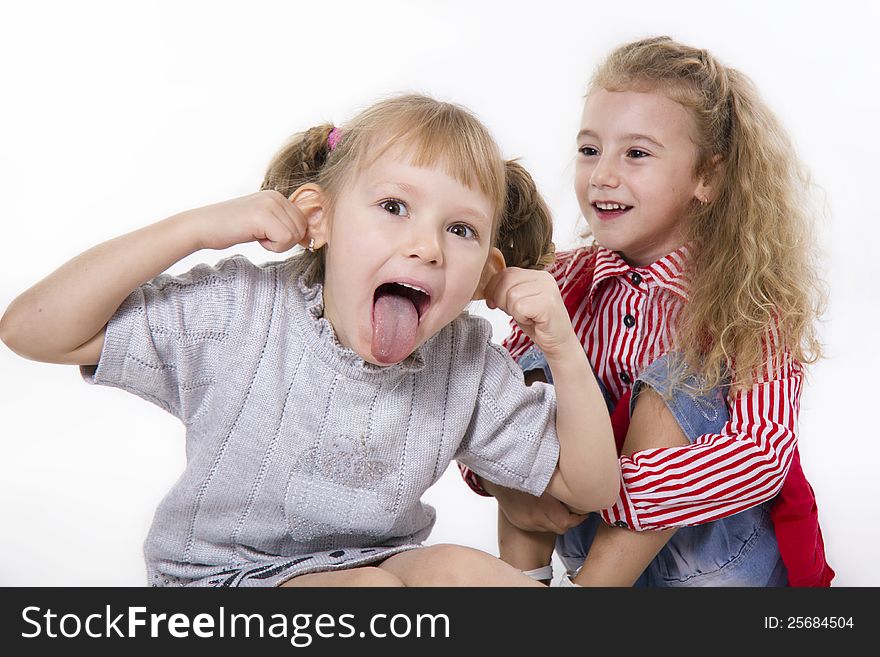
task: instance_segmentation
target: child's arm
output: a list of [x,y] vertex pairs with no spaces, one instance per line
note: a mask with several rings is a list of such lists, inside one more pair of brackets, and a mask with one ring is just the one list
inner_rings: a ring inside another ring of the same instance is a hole
[[75,257],[15,299],[0,319],[0,337],[12,350],[25,357],[45,362],[87,365],[97,365],[102,349],[106,324],[131,291],[156,276],[181,259],[202,248],[223,249],[243,242],[258,241],[270,251],[283,252],[302,240],[306,230],[306,220],[293,204],[276,191],[265,191],[213,205],[184,212],[96,246]]
[[498,307],[512,316],[543,352],[553,374],[557,403],[556,426],[560,449],[558,465],[547,489],[552,495],[575,509],[603,509],[616,501],[620,484],[617,455],[607,407],[583,349],[574,331],[554,278],[547,272],[514,268],[507,268],[494,277],[487,286],[485,293],[489,308]]
[[[573,581],[583,586],[632,586],[644,570],[675,533],[675,528],[660,530],[637,532],[600,523],[581,570]],[[690,444],[688,439],[658,393],[650,388],[645,388],[639,393],[621,453],[627,456],[647,448],[670,447]]]
[[676,529],[637,532],[600,523],[595,536],[580,571],[573,580],[576,584],[586,587],[631,587],[659,552],[675,533]]
[[497,530],[500,559],[522,571],[528,571],[544,567],[551,563],[556,537],[555,533],[539,531],[526,531],[514,525],[507,517],[499,504],[498,513],[498,526]]
[[[561,534],[583,522],[588,516],[574,513],[561,502],[546,492],[538,498],[520,490],[503,487],[484,479],[481,486],[498,501],[498,533],[499,555],[501,559],[524,572],[550,565],[557,534]],[[528,385],[536,381],[546,382],[543,371],[538,369],[526,373],[525,380]]]
[[[560,534],[582,521],[585,517],[572,514],[559,502],[554,503],[546,494],[539,498],[483,480],[481,485],[499,501],[499,550],[502,559],[523,570],[529,570],[549,564],[552,553],[554,533]],[[637,532],[600,523],[582,568],[574,581],[583,586],[631,586],[674,534],[676,529]],[[629,455],[650,447],[670,447],[689,443],[686,436],[657,393],[647,387],[639,395],[623,447],[623,455]],[[550,549],[542,547],[541,536]]]

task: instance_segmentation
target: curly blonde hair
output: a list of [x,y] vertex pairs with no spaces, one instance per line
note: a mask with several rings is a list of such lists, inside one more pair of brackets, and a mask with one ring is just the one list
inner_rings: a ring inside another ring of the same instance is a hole
[[694,176],[712,182],[713,200],[705,206],[693,199],[685,236],[693,246],[688,267],[689,300],[678,322],[676,344],[689,370],[698,374],[706,390],[728,380],[736,390],[773,376],[785,360],[812,363],[821,356],[821,345],[816,334],[816,321],[823,311],[826,293],[817,268],[810,180],[780,122],[762,100],[750,79],[735,69],[723,65],[707,51],[684,45],[664,36],[632,42],[613,51],[596,71],[589,89],[658,92],[683,105],[693,117],[693,139],[698,151]]
[[[493,220],[493,244],[500,249],[508,266],[542,269],[553,260],[552,225],[550,212],[528,172],[516,162],[503,160],[496,142],[482,123],[466,108],[418,94],[403,94],[379,101],[361,112],[340,129],[341,135],[334,148],[330,148],[327,138],[335,126],[323,123],[293,136],[272,159],[265,174],[261,189],[272,189],[289,196],[304,183],[317,183],[324,190],[329,211],[351,175],[374,162],[391,148],[399,147],[409,151],[414,166],[444,166],[447,173],[464,185],[477,188],[491,201],[496,214]],[[318,259],[318,265],[312,269],[318,283],[323,279],[323,250],[305,256]]]

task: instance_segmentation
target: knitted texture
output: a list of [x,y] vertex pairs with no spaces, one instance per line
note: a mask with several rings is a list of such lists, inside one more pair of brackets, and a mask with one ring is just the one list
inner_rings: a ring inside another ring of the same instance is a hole
[[201,265],[181,276],[163,275],[132,292],[108,324],[99,366],[82,369],[86,381],[126,389],[176,415],[186,426],[187,468],[157,509],[144,549],[151,584],[271,585],[298,574],[378,561],[427,539],[436,513],[419,499],[456,458],[488,480],[535,494],[543,492],[556,465],[555,398],[550,385],[524,386],[521,372],[504,349],[492,342],[489,322],[464,313],[405,360],[388,368],[371,365],[340,344],[323,313],[322,286],[307,286],[302,257],[256,266],[240,255],[211,266]]

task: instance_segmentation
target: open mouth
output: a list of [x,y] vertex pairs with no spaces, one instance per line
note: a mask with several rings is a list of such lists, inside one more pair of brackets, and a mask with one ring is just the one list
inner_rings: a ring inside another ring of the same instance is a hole
[[379,299],[389,295],[393,295],[409,301],[414,307],[416,311],[418,319],[422,317],[430,305],[430,295],[424,289],[405,283],[399,283],[393,282],[383,284],[378,287],[374,293],[374,309]]
[[416,347],[416,335],[420,321],[430,306],[430,294],[425,290],[412,284],[400,282],[390,282],[378,286],[374,293],[372,319],[372,340],[371,347],[373,355],[379,363],[390,364],[399,362],[411,354]]
[[597,216],[601,219],[611,219],[620,216],[632,208],[631,206],[615,202],[595,202],[591,204]]

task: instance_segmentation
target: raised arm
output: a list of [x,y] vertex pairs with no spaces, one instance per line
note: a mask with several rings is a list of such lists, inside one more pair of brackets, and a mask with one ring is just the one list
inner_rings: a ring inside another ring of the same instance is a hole
[[508,268],[498,274],[487,287],[486,296],[488,307],[498,307],[512,316],[535,343],[542,349],[553,374],[557,401],[556,425],[560,448],[558,467],[546,491],[575,509],[588,510],[602,509],[615,500],[620,483],[615,443],[605,402],[582,347],[574,331],[554,278],[548,272]]
[[302,240],[306,230],[305,219],[296,207],[281,194],[270,190],[213,205],[187,211],[100,244],[75,257],[16,298],[9,306],[0,320],[0,339],[21,356],[44,362],[83,365],[96,365],[101,355],[106,324],[119,306],[136,287],[153,278],[184,257],[202,248],[223,249],[239,243],[258,241],[270,251],[283,252]]

